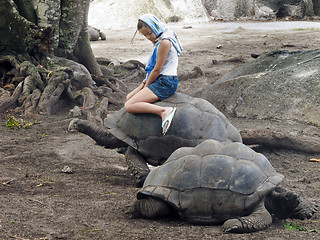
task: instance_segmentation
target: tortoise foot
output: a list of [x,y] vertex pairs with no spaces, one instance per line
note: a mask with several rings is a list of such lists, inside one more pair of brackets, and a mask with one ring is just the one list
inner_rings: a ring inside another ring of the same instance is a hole
[[227,220],[222,226],[222,230],[227,233],[247,233],[259,231],[265,229],[271,225],[272,221],[272,217],[262,204],[261,203],[253,213],[248,216],[241,217]]
[[314,213],[316,213],[318,209],[316,204],[310,202],[304,199],[295,192],[291,190],[281,187],[277,187],[266,197],[266,206],[270,213],[274,214],[277,218],[282,219],[291,218],[302,219],[308,219],[312,217]]
[[222,231],[228,233],[238,233],[243,232],[243,227],[242,222],[238,219],[230,219],[228,220],[224,223],[222,227]]
[[313,215],[313,214],[317,212],[319,206],[306,200],[300,197],[299,198],[299,202],[298,206],[294,209],[290,215],[290,218],[294,218],[303,220],[306,219],[310,219]]

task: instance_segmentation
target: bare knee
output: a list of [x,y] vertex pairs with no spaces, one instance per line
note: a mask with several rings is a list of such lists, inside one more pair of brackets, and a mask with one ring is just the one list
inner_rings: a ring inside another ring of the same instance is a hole
[[131,103],[127,101],[128,102],[125,102],[124,106],[125,110],[129,113],[133,113],[133,108]]
[[126,97],[126,101],[128,101],[132,96],[132,94],[128,94]]

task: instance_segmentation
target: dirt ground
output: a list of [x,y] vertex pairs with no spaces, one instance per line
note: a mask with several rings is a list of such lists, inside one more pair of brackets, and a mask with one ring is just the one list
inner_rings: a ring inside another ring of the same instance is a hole
[[[0,239],[92,239],[96,240],[113,239],[276,239],[320,239],[320,221],[318,212],[309,220],[300,220],[290,219],[282,221],[275,219],[271,227],[263,231],[249,234],[224,234],[218,226],[203,226],[193,225],[174,218],[158,220],[131,219],[125,213],[125,208],[134,198],[137,190],[133,178],[128,172],[123,156],[112,150],[99,146],[88,136],[78,133],[68,133],[67,128],[71,119],[68,113],[70,106],[62,104],[59,112],[52,116],[40,116],[35,118],[41,122],[30,129],[13,130],[5,126],[8,114],[15,114],[10,111],[0,116]],[[184,51],[180,58],[179,67],[180,84],[178,91],[192,95],[203,85],[214,82],[223,74],[253,59],[251,53],[262,54],[278,49],[299,50],[319,48],[319,29],[268,31],[247,30],[244,26],[231,31],[214,31],[209,23],[203,26],[197,25],[178,25],[174,27],[184,46]],[[264,154],[270,161],[277,171],[285,176],[282,185],[294,190],[310,201],[320,204],[320,163],[308,161],[313,157],[320,157],[314,154],[303,154],[292,150],[270,149],[255,146],[255,150]],[[107,41],[92,42],[92,47],[96,56],[123,61],[134,59],[143,61],[150,51],[151,44],[140,35],[136,36],[133,44],[129,43],[134,31],[107,32]],[[286,123],[276,123],[245,119],[235,119],[229,116],[230,121],[238,128],[260,128],[264,126],[283,128],[289,127]],[[285,230],[284,223],[294,223],[304,228],[289,230]],[[199,67],[204,75],[196,74],[193,67]],[[71,168],[72,173],[65,173],[61,170],[67,166]],[[36,119],[23,119],[27,121],[33,121]]]

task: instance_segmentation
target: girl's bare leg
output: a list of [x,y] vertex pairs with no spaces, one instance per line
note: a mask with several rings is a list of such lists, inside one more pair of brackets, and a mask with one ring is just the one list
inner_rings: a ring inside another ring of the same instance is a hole
[[143,89],[143,86],[145,85],[141,84],[139,86],[129,93],[126,97],[126,101],[128,101],[128,100],[142,89]]
[[[148,88],[143,88],[143,89],[139,91],[134,95],[129,98],[125,104],[125,108],[127,112],[132,113],[151,113],[159,115],[161,118],[163,122],[167,116],[169,116],[173,109],[172,107],[164,107],[153,104],[151,104],[159,100],[159,98]],[[167,122],[164,127],[163,131],[165,131],[167,126]]]

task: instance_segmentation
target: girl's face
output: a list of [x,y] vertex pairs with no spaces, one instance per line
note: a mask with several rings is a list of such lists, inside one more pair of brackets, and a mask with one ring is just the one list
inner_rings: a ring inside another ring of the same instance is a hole
[[143,27],[138,31],[154,44],[156,39],[156,36],[155,35],[149,27]]

